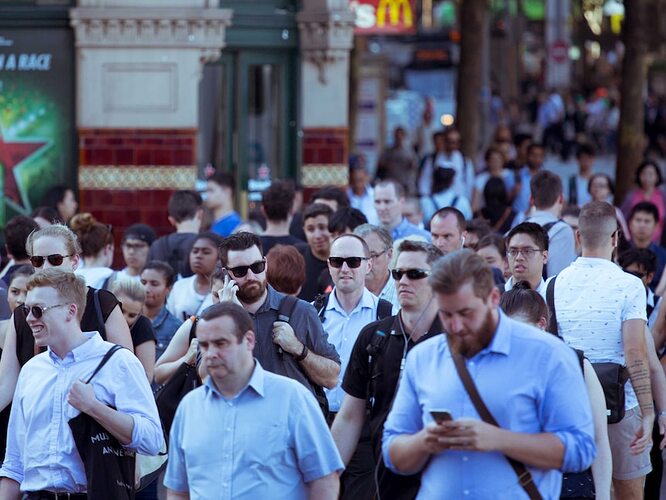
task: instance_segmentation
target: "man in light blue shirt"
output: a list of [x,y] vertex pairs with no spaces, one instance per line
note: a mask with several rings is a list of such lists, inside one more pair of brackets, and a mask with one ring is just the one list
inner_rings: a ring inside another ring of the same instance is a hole
[[394,180],[383,180],[376,185],[374,191],[374,203],[381,226],[389,231],[394,242],[400,239],[416,235],[422,237],[425,241],[430,242],[430,234],[426,231],[410,223],[403,215],[403,208],[405,197],[405,190],[401,183]]
[[181,402],[176,413],[170,436],[168,468],[164,482],[168,499],[242,499],[275,498],[336,500],[339,488],[338,474],[344,467],[320,409],[311,393],[297,381],[265,371],[253,357],[255,338],[253,322],[248,313],[239,305],[229,302],[213,305],[203,312],[196,332],[203,361],[209,375],[203,386],[190,392]]
[[87,487],[86,473],[68,422],[82,412],[90,416],[109,432],[124,448],[147,455],[156,455],[165,441],[153,395],[141,363],[129,350],[119,349],[87,385],[80,381],[88,379],[113,344],[103,341],[97,332],[81,332],[80,320],[85,307],[87,290],[83,278],[51,267],[33,275],[27,283],[28,292],[24,306],[27,310],[26,318],[38,347],[48,347],[47,351],[35,356],[21,370],[14,396],[8,430],[7,452],[0,474],[0,498],[18,498],[21,493],[27,494],[25,498],[56,498],[55,493],[60,493],[62,498],[84,498]]
[[[503,315],[498,308],[499,292],[495,287],[490,266],[479,256],[468,250],[461,250],[448,255],[435,263],[430,281],[435,294],[446,335],[432,338],[414,347],[408,356],[402,379],[384,430],[383,457],[388,467],[396,472],[406,474],[424,470],[418,499],[465,498],[529,498],[509,463],[507,456],[525,464],[543,498],[551,499],[560,498],[562,471],[582,471],[591,465],[596,453],[592,416],[583,377],[576,355],[563,342],[532,327],[515,321]],[[493,426],[482,420],[457,373],[452,356],[461,356],[483,400],[500,427]],[[448,411],[453,419],[436,423],[431,415],[432,411]]]

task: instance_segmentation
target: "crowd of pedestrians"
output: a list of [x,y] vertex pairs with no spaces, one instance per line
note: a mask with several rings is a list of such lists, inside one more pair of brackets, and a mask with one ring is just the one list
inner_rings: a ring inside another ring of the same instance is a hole
[[[234,208],[234,178],[218,171],[208,179],[205,197],[193,191],[174,191],[165,210],[174,232],[159,237],[149,225],[134,223],[116,240],[111,226],[87,213],[78,213],[71,189],[54,189],[48,206],[9,221],[4,230],[7,262],[1,274],[0,443],[5,458],[0,472],[0,499],[95,498],[135,498],[309,498],[313,499],[568,498],[658,498],[662,471],[661,450],[666,441],[666,377],[659,358],[666,341],[664,218],[666,206],[660,166],[648,161],[636,167],[636,188],[619,208],[614,204],[612,179],[593,171],[594,147],[583,143],[576,150],[579,172],[567,180],[543,168],[544,146],[523,135],[513,139],[500,127],[480,169],[460,152],[460,133],[453,128],[433,133],[433,150],[419,157],[405,144],[404,130],[396,130],[394,145],[381,157],[374,182],[364,165],[352,164],[347,188],[323,187],[303,207],[300,188],[289,180],[276,180],[264,191],[260,209],[244,222]],[[130,477],[113,467],[92,468],[98,443],[102,459],[129,460]],[[115,240],[122,245],[122,265],[113,266]],[[149,475],[145,469],[152,458],[159,462]]]

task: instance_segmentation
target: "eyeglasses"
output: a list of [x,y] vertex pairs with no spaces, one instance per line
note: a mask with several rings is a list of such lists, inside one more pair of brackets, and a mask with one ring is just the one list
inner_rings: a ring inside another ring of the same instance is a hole
[[31,311],[33,316],[36,320],[42,318],[43,314],[50,309],[70,305],[66,303],[62,303],[64,304],[59,304],[48,306],[43,307],[34,305],[34,306],[29,307],[23,304],[19,305],[27,318]]
[[527,248],[511,248],[507,251],[507,255],[511,258],[516,258],[521,253],[525,258],[529,259],[533,257],[537,252],[541,252],[541,249],[535,248],[525,247]]
[[399,281],[405,274],[409,280],[420,280],[430,276],[431,272],[429,270],[419,269],[391,269],[391,274],[394,280]]
[[345,262],[349,268],[354,269],[360,267],[362,261],[369,259],[365,257],[329,257],[328,261],[331,266],[332,267],[337,269],[342,267]]
[[380,252],[371,252],[370,254],[370,258],[373,259],[377,258],[386,253],[390,247],[386,247]]
[[262,260],[254,263],[250,265],[233,267],[234,268],[226,268],[236,277],[241,278],[246,276],[250,269],[255,275],[264,272],[266,265],[266,261]]
[[51,254],[47,256],[31,256],[30,261],[34,268],[41,268],[46,260],[53,266],[60,266],[63,262],[66,257],[71,257],[75,254],[66,255],[56,254]]

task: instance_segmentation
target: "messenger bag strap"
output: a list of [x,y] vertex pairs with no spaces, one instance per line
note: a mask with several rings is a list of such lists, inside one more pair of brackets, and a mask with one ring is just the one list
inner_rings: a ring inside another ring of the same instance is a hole
[[[484,422],[497,427],[500,427],[496,420],[488,409],[480,395],[469,373],[463,355],[451,353],[458,374],[466,391],[478,413]],[[518,478],[520,484],[528,495],[531,500],[541,500],[542,497],[534,482],[531,473],[523,463],[515,460],[505,455],[505,456]]]

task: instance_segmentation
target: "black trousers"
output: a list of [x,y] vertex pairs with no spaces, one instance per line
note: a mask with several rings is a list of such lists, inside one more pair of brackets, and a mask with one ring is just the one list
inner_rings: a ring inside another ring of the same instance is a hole
[[374,478],[375,461],[374,457],[369,428],[365,423],[355,452],[340,479],[340,500],[369,500],[373,498],[375,489]]

